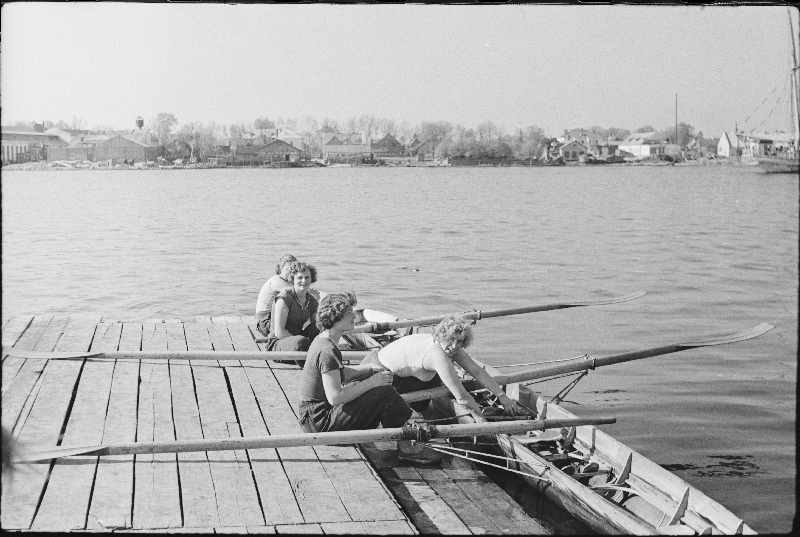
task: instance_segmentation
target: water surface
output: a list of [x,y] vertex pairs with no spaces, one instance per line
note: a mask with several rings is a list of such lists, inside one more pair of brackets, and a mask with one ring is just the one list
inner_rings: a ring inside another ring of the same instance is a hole
[[[647,290],[647,296],[624,304],[563,310],[485,320],[478,323],[472,355],[488,363],[499,365],[557,359],[589,353],[597,356],[740,331],[766,321],[778,327],[758,339],[726,346],[702,348],[608,367],[591,372],[567,397],[567,409],[584,416],[613,415],[619,422],[604,429],[726,505],[759,532],[789,531],[795,514],[798,246],[798,180],[792,176],[768,176],[744,167],[676,167],[496,168],[372,168],[2,172],[2,315],[90,311],[110,319],[131,320],[253,313],[257,292],[282,254],[291,253],[318,266],[322,291],[355,290],[361,305],[414,317],[478,309],[487,310],[563,301],[600,298]],[[535,386],[552,396],[571,380],[559,379]]]

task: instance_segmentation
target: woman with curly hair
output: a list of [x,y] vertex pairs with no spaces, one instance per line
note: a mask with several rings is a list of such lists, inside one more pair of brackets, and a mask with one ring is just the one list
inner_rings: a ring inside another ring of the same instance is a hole
[[[274,275],[268,279],[261,289],[258,296],[255,315],[257,322],[257,328],[261,334],[268,337],[270,330],[270,324],[274,302],[280,292],[292,289],[293,285],[290,281],[289,273],[292,263],[297,262],[297,258],[291,254],[287,254],[280,258],[276,266]],[[312,288],[308,291],[318,300],[321,298],[319,292]]]
[[[437,325],[432,334],[413,334],[398,339],[364,358],[362,364],[379,364],[395,374],[393,385],[399,393],[403,393],[437,387],[443,384],[448,388],[457,402],[480,413],[481,407],[463,386],[454,366],[455,363],[468,373],[481,385],[497,396],[506,414],[514,415],[523,412],[516,403],[504,394],[499,384],[482,368],[474,361],[465,350],[474,339],[470,322],[456,315],[449,315]],[[430,404],[430,400],[412,403],[412,408],[426,415]]]
[[[294,261],[286,273],[293,286],[281,292],[276,296],[266,346],[268,351],[307,351],[311,343],[319,332],[315,323],[315,318],[319,303],[310,291],[311,284],[317,280],[317,272],[314,266],[306,263]],[[295,361],[301,368],[303,360]]]
[[321,331],[308,350],[300,385],[299,421],[304,430],[308,433],[370,429],[383,425],[386,429],[400,427],[412,416],[412,410],[392,386],[393,374],[378,364],[343,365],[342,356],[338,343],[342,335],[352,331],[354,324],[356,298],[353,293],[331,294],[322,299],[316,317],[317,323]]

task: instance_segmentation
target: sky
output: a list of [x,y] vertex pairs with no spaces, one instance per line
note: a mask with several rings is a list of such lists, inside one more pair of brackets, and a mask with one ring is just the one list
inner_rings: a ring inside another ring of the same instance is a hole
[[[367,114],[400,122],[445,121],[471,128],[488,119],[508,132],[534,125],[555,136],[569,128],[616,127],[634,130],[648,124],[660,130],[675,124],[676,93],[678,118],[711,138],[735,127],[754,127],[767,116],[788,79],[791,52],[787,8],[778,6],[721,6],[439,5],[268,5],[18,2],[2,5],[0,72],[0,103],[4,126],[16,121],[81,120],[83,127],[134,128],[137,115],[149,120],[161,112],[173,113],[180,124],[196,121],[224,124],[250,122],[260,117],[335,119],[342,125],[351,117]],[[796,33],[798,12],[792,12]]]

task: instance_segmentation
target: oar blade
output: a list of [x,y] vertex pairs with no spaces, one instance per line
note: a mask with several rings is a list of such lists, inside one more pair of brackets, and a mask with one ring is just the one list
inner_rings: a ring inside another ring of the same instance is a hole
[[604,305],[620,303],[630,301],[641,297],[647,294],[647,291],[639,291],[630,294],[612,298],[595,300],[576,302],[565,302],[563,306],[573,306],[571,307],[585,306]]
[[28,359],[77,359],[97,357],[102,356],[103,352],[82,352],[78,351],[72,352],[65,352],[61,351],[51,352],[32,351],[3,346],[2,353],[14,357]]
[[711,346],[727,344],[751,339],[759,336],[773,329],[776,326],[766,323],[762,323],[750,329],[733,334],[693,342],[681,343],[677,346],[690,348],[697,347]]
[[100,455],[107,449],[104,445],[95,445],[93,446],[79,446],[58,448],[42,451],[34,451],[30,452],[22,451],[15,453],[12,459],[12,463],[24,463],[39,462],[63,457],[84,455],[88,456],[93,455]]

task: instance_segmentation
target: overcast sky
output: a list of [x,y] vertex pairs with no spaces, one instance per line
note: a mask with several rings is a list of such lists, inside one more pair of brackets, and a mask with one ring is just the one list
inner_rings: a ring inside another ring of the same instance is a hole
[[83,126],[134,127],[135,117],[153,118],[159,112],[172,112],[182,124],[190,121],[251,122],[258,117],[330,117],[343,122],[362,113],[413,123],[442,120],[472,128],[487,119],[510,131],[536,124],[553,136],[568,128],[599,126],[635,129],[649,123],[658,129],[674,125],[676,92],[678,96],[678,118],[713,138],[756,113],[760,119],[747,122],[754,127],[770,110],[788,78],[790,44],[786,7],[681,7],[499,5],[485,6],[385,5],[380,6],[68,3],[59,4],[22,2],[2,6],[2,122],[83,119]]

